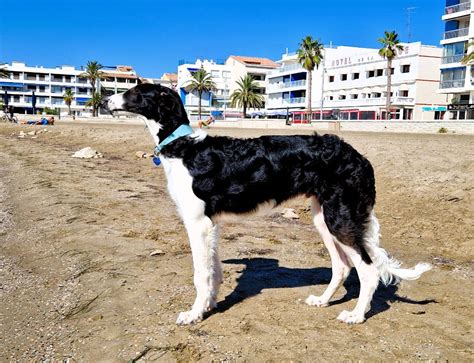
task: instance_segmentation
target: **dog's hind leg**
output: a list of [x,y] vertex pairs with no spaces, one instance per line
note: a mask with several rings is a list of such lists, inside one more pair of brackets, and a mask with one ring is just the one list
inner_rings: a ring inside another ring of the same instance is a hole
[[358,300],[355,308],[351,311],[347,311],[345,310],[341,312],[337,319],[349,324],[355,324],[365,322],[365,313],[369,310],[371,301],[374,293],[379,283],[380,273],[378,269],[374,263],[368,263],[363,260],[360,252],[355,248],[336,241],[337,246],[342,249],[351,261],[357,272],[360,282],[360,291]]
[[176,323],[180,325],[185,325],[194,323],[202,320],[204,313],[211,310],[216,307],[216,301],[220,284],[222,281],[222,272],[218,252],[218,248],[219,226],[211,221],[208,217],[203,216],[195,220],[185,222],[186,228],[189,236],[192,252],[194,271],[194,283],[196,290],[196,299],[190,311],[180,313]]
[[335,242],[334,238],[328,229],[324,219],[324,217],[321,206],[316,197],[312,196],[311,199],[311,204],[313,216],[313,222],[321,237],[330,255],[332,266],[332,276],[329,284],[324,293],[320,296],[310,295],[306,300],[307,305],[319,306],[327,306],[330,300],[348,276],[350,272],[350,266],[349,261],[343,250]]

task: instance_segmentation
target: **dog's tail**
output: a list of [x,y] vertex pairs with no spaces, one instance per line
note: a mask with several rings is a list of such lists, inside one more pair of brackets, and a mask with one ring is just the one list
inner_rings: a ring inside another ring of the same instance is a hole
[[402,280],[416,280],[425,272],[431,269],[433,267],[428,263],[419,263],[411,269],[401,268],[401,263],[388,255],[387,251],[380,247],[380,225],[373,211],[372,211],[367,224],[365,238],[365,247],[367,248],[368,252],[379,271],[381,280],[386,286],[392,283],[396,284]]

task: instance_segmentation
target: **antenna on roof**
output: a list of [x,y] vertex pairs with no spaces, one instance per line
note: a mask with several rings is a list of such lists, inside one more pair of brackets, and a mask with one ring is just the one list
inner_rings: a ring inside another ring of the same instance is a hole
[[406,26],[407,28],[407,43],[410,43],[411,41],[412,36],[411,17],[412,13],[419,7],[408,7],[406,8],[407,16]]

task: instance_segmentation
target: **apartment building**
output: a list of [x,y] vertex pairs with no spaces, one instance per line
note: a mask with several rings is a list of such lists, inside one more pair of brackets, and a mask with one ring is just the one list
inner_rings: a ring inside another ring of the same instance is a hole
[[[278,67],[278,64],[268,59],[264,58],[237,56],[229,56],[226,61],[202,60],[198,60],[194,62],[180,61],[178,68],[178,90],[191,119],[197,118],[199,97],[196,91],[191,92],[188,87],[193,73],[202,68],[209,74],[216,85],[216,89],[210,92],[203,93],[201,97],[201,105],[203,113],[210,114],[208,113],[220,114],[226,117],[241,117],[241,109],[233,108],[230,105],[230,96],[234,90],[238,88],[237,81],[247,74],[252,75],[258,86],[258,92],[266,99],[266,75],[269,71]],[[256,111],[250,109],[249,112]]]
[[446,0],[446,5],[442,19],[445,25],[445,30],[441,44],[443,48],[443,52],[442,63],[440,67],[441,75],[441,79],[439,91],[440,94],[448,95],[452,98],[451,102],[448,106],[449,112],[449,118],[455,120],[474,119],[474,92],[473,69],[472,65],[467,65],[460,63],[467,51],[474,51],[474,47],[468,45],[474,41],[474,24],[471,24],[471,16],[474,10],[471,5],[471,0]]
[[[85,106],[87,102],[91,97],[91,87],[87,79],[80,77],[84,70],[67,65],[51,68],[40,66],[29,66],[22,62],[13,62],[4,67],[9,73],[8,78],[0,78],[0,99],[4,104],[7,100],[9,105],[13,107],[15,113],[33,113],[33,93],[36,98],[35,110],[41,112],[46,108],[57,109],[63,114],[67,113],[68,108],[64,101],[63,96],[66,89],[73,89],[74,99],[71,105],[71,109],[77,116],[90,116],[90,109]],[[137,75],[131,66],[117,66],[104,69],[104,77],[97,87],[108,93],[117,93],[125,91],[137,84]]]
[[[324,61],[312,74],[312,98],[313,120],[321,119],[321,109],[323,119],[359,120],[386,119],[386,60],[378,55],[378,49],[339,46],[334,48],[327,47],[324,51]],[[446,97],[435,92],[439,86],[438,69],[441,59],[442,49],[417,43],[403,44],[404,50],[398,54],[392,65],[391,118],[408,120],[415,119],[429,119],[442,118],[447,106]],[[267,86],[268,98],[267,108],[268,114],[279,114],[291,111],[295,121],[301,120],[307,107],[307,73],[297,61],[297,57],[295,53],[283,55],[280,61],[281,67],[271,72],[268,76]]]

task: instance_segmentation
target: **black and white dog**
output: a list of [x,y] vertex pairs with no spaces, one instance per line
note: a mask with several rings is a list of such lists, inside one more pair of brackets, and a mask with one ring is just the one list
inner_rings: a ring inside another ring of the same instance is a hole
[[179,314],[176,324],[190,324],[202,320],[203,314],[215,308],[219,287],[223,280],[218,250],[219,224],[227,215],[239,216],[274,207],[290,198],[301,195],[307,196],[311,202],[314,223],[330,255],[332,263],[332,278],[325,292],[320,296],[311,295],[305,300],[308,305],[327,306],[332,297],[347,277],[352,266],[356,268],[360,281],[360,295],[354,310],[340,312],[338,319],[347,323],[362,323],[380,279],[385,284],[401,280],[413,280],[432,267],[423,262],[410,269],[400,268],[400,263],[389,257],[386,251],[379,246],[379,224],[373,210],[376,195],[374,173],[370,162],[336,135],[288,136],[264,136],[253,139],[208,136],[202,131],[192,131],[186,112],[178,94],[172,90],[158,85],[141,84],[123,93],[107,98],[105,107],[112,112],[122,110],[142,115],[157,146],[167,179],[169,192],[185,225],[190,241],[194,266],[194,280],[197,296],[191,310]]

